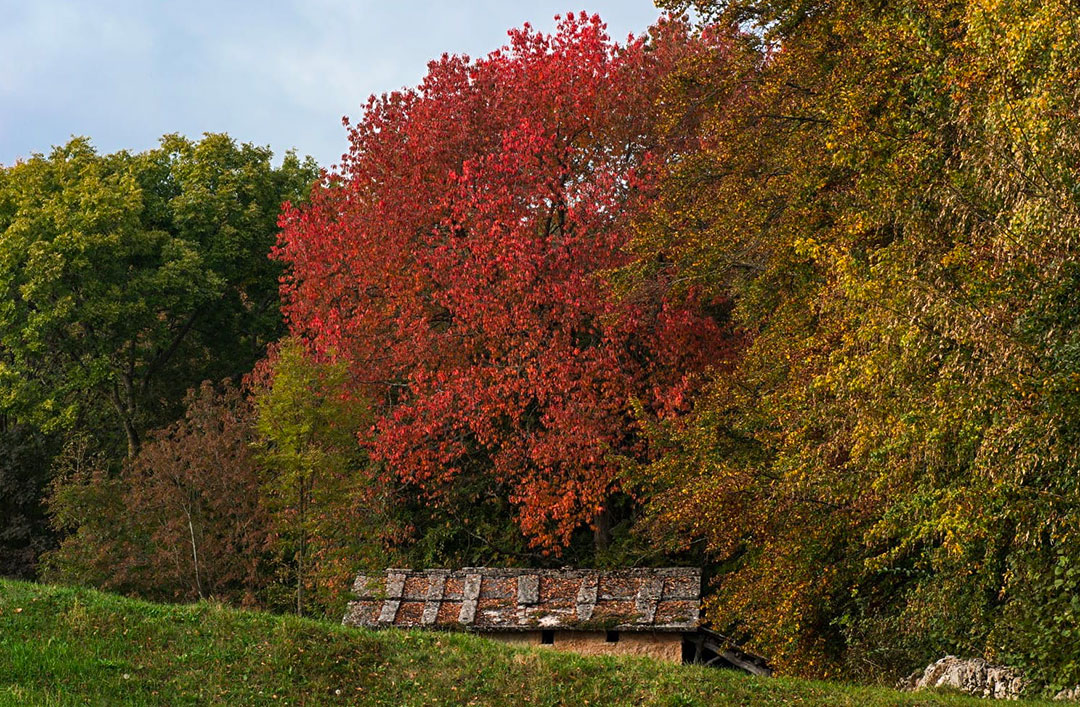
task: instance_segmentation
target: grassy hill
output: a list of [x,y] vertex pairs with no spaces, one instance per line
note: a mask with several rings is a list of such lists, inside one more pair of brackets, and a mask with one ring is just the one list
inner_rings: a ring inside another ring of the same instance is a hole
[[0,705],[166,704],[291,705],[377,704],[578,705],[635,704],[671,705],[724,704],[755,705],[792,704],[866,705],[986,704],[944,695],[915,697],[885,690],[784,679],[756,679],[727,671],[660,664],[646,659],[587,658],[548,651],[512,649],[471,635],[348,629],[330,623],[235,610],[210,603],[180,606],[151,604],[91,591],[0,580]]

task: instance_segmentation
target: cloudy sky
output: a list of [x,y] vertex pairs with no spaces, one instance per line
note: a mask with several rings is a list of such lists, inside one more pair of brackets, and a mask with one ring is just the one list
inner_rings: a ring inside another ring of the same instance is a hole
[[425,72],[427,61],[446,52],[481,56],[505,43],[507,29],[527,22],[546,31],[554,26],[553,15],[573,9],[599,13],[608,23],[610,35],[620,40],[647,27],[659,15],[650,0],[576,0],[577,5],[545,0],[313,0],[215,1],[193,0],[0,0],[0,165],[65,142],[72,135],[88,135],[101,152],[147,149],[164,133],[177,132],[196,137],[205,132],[225,132],[242,141],[271,146],[279,154],[289,148],[314,156],[323,166],[336,162],[346,146],[341,116],[356,118],[367,96],[417,84]]

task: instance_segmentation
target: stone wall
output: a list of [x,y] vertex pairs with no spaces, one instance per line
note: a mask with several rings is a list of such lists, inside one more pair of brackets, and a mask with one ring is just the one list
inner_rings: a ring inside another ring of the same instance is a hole
[[485,632],[478,634],[490,639],[521,646],[533,646],[570,651],[586,655],[637,655],[670,662],[682,663],[683,634],[675,632],[618,632],[618,641],[608,642],[608,633],[604,631],[565,631],[555,630],[553,634],[553,644],[543,644],[541,631],[498,632]]

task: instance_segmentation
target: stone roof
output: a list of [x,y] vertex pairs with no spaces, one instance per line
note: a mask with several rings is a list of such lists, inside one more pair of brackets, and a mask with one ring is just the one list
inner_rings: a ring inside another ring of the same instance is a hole
[[530,569],[465,568],[460,570],[424,570],[388,569],[384,575],[359,575],[352,587],[357,599],[349,603],[343,622],[347,625],[374,627],[424,627],[478,631],[512,631],[545,629],[578,630],[616,629],[626,631],[692,631],[698,627],[701,592],[701,571],[697,568],[624,569],[608,571],[585,569],[534,570]]

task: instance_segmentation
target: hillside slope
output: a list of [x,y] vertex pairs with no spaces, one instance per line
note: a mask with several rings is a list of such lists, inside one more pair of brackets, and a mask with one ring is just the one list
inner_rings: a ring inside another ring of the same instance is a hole
[[782,679],[756,679],[726,671],[659,664],[645,659],[587,658],[541,650],[516,650],[469,635],[347,629],[330,623],[230,609],[211,603],[181,606],[149,604],[97,592],[0,580],[0,705],[146,704],[266,704],[281,705],[354,704],[421,705],[444,704],[508,705],[512,704],[569,705],[642,704],[669,705],[720,704],[760,705],[781,704],[876,705],[909,704],[985,704],[946,696],[908,696],[886,690]]

